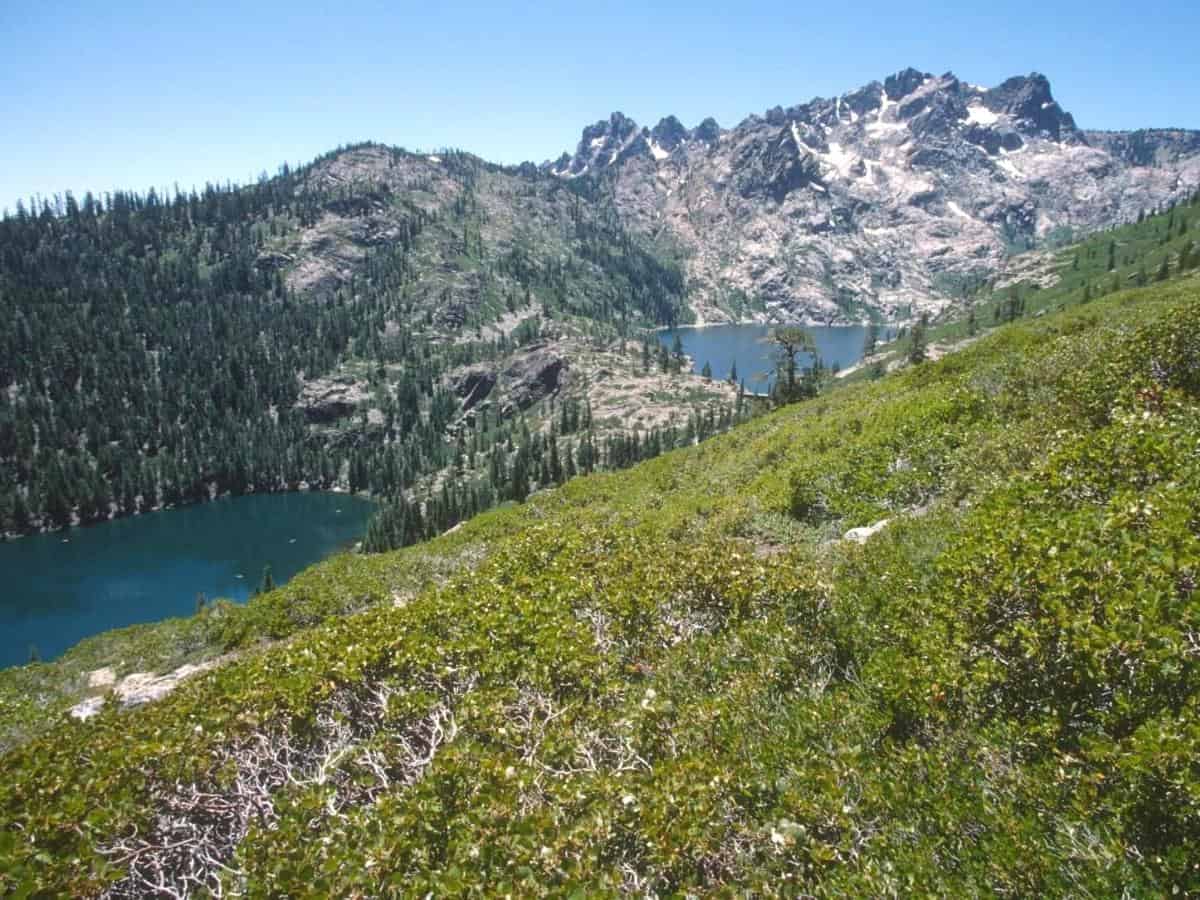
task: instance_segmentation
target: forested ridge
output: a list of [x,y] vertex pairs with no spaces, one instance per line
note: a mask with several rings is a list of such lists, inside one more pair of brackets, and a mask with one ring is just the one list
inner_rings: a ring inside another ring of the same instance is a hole
[[[537,341],[548,321],[610,340],[686,317],[682,278],[677,265],[624,232],[584,185],[565,185],[532,169],[504,170],[455,151],[431,158],[367,144],[350,147],[244,187],[209,185],[201,191],[54,198],[0,219],[0,315],[11,324],[0,335],[0,499],[0,532],[20,533],[204,499],[216,493],[338,487],[412,504],[421,520],[388,541],[427,536],[503,498],[521,499],[532,487],[600,466],[624,464],[676,442],[673,435],[636,434],[632,451],[619,436],[599,439],[585,427],[565,442],[513,417],[486,416],[470,431],[447,432],[460,407],[444,375],[457,366],[493,359]],[[364,377],[369,395],[341,428],[314,428],[298,403],[305,381],[351,366]],[[496,195],[549,213],[534,227],[495,237],[488,228]],[[323,252],[341,267],[334,278],[307,283],[295,274]],[[414,485],[456,462],[458,475],[414,497]],[[507,314],[518,326],[484,335],[482,327]],[[550,414],[551,432],[566,420]],[[331,222],[351,235],[324,231]]]

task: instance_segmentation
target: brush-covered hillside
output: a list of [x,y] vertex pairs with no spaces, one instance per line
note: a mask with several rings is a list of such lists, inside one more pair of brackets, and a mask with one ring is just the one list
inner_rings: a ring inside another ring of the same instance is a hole
[[[87,642],[55,663],[0,672],[7,746],[0,777],[0,891],[8,895],[185,896],[727,895],[788,896],[1157,896],[1200,891],[1200,280],[1188,276],[1004,327],[958,353],[786,408],[622,473],[592,475],[477,517],[434,541],[387,555],[335,558],[244,607],[218,606],[195,618],[108,635],[106,658]],[[217,664],[158,701],[127,710],[112,697],[87,721],[75,721],[48,685],[69,675],[83,692],[89,665],[126,672],[179,658]]]

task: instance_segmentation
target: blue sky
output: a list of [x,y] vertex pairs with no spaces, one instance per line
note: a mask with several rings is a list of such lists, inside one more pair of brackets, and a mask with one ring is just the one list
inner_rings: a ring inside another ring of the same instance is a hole
[[4,133],[0,169],[0,208],[35,193],[201,185],[206,181],[245,181],[284,162],[302,162],[343,142],[371,139],[423,150],[455,145],[499,162],[540,161],[573,147],[583,126],[618,109],[647,125],[672,112],[690,127],[709,114],[728,127],[752,112],[841,93],[909,65],[987,85],[1034,69],[1049,75],[1056,97],[1083,127],[1200,126],[1200,2],[1163,0],[1154,3],[1076,2],[917,3],[867,0],[851,3],[581,3],[535,6],[438,2],[215,2],[195,4],[0,0],[0,119]]

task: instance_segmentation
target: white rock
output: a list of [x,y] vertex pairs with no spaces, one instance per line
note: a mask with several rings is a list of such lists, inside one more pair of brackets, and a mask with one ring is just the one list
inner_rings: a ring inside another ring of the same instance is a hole
[[105,703],[105,696],[95,696],[86,699],[70,709],[69,714],[70,716],[79,720],[84,721],[98,714]]
[[116,675],[114,670],[110,667],[106,666],[88,673],[88,686],[91,688],[100,688],[112,686],[116,681]]
[[890,519],[883,519],[871,525],[859,527],[848,530],[843,536],[843,539],[853,541],[860,544],[864,543],[881,530],[889,523]]
[[200,664],[186,664],[164,675],[159,675],[150,672],[134,673],[127,676],[115,687],[114,692],[124,707],[137,706],[160,699],[175,689],[182,680],[215,667],[220,660],[211,660]]

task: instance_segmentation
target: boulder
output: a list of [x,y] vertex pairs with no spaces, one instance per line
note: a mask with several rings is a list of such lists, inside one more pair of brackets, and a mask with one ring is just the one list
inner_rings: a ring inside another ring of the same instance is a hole
[[80,702],[70,709],[69,714],[71,717],[81,721],[85,721],[98,714],[106,702],[106,698],[101,695],[88,698]]
[[860,544],[864,543],[881,530],[889,523],[890,519],[883,519],[871,525],[859,527],[848,530],[843,536],[844,540],[852,541]]
[[209,670],[217,666],[221,660],[217,659],[198,664],[186,664],[164,675],[158,675],[151,672],[133,673],[125,677],[115,688],[113,692],[124,707],[133,707],[158,700],[172,691],[185,679]]

